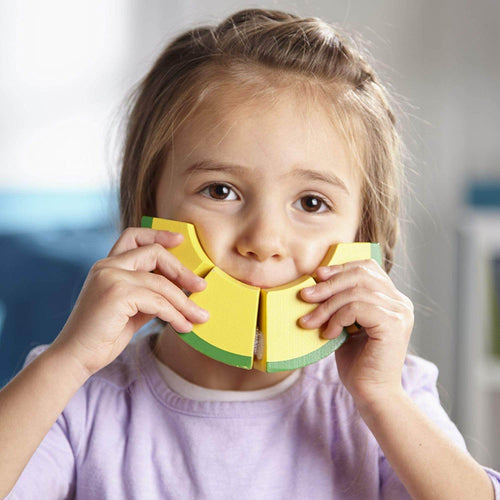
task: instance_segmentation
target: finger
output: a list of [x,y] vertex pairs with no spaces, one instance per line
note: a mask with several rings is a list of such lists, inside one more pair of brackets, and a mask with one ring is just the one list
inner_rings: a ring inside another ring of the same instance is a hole
[[118,255],[126,251],[136,248],[157,243],[167,248],[172,248],[182,243],[184,237],[181,233],[177,233],[168,231],[151,229],[152,228],[141,228],[131,227],[126,229],[125,229],[110,251],[108,256],[113,256]]
[[144,271],[149,272],[157,269],[161,274],[180,287],[192,292],[196,292],[204,290],[206,286],[205,280],[186,267],[175,257],[171,253],[158,243],[157,243],[129,250],[116,256],[105,259],[105,265],[108,265],[132,271]]
[[171,324],[177,332],[185,333],[189,332],[193,329],[193,324],[185,318],[183,314],[176,309],[165,297],[149,289],[140,287],[131,288],[127,303],[128,309],[127,313],[130,318],[134,318],[137,314],[146,315],[153,317],[157,317]]
[[[306,328],[318,328],[325,323],[339,310],[349,304],[360,303],[369,303],[373,305],[379,305],[398,312],[404,312],[407,307],[398,301],[382,292],[359,287],[353,287],[338,293],[328,299],[317,307],[310,313],[300,319],[300,324]],[[354,324],[357,319],[347,325],[348,326]],[[358,323],[362,326],[364,326],[358,319]]]
[[361,333],[365,333],[372,339],[386,343],[391,342],[408,344],[413,324],[413,318],[403,312],[394,311],[380,305],[376,305],[369,303],[355,302],[357,303],[350,303],[340,309],[332,316],[323,330],[322,335],[325,338],[336,338],[342,331],[342,330],[355,322],[359,323],[362,327]]
[[321,334],[323,338],[331,339],[339,336],[342,332],[344,328],[350,326],[356,322],[363,326],[362,331],[372,338],[382,338],[382,333],[392,332],[397,335],[401,330],[395,327],[397,323],[404,323],[400,313],[388,309],[382,306],[369,303],[355,302],[357,303],[350,303],[339,309],[330,319]]
[[333,295],[342,291],[348,288],[358,287],[369,288],[386,293],[387,295],[396,296],[399,292],[389,277],[378,265],[375,261],[357,261],[337,266],[331,266],[328,268],[317,268],[320,269],[328,269],[328,275],[325,273],[318,273],[322,276],[328,276],[325,281],[321,281],[315,285],[304,288],[301,292],[301,297],[308,302],[323,302]]
[[171,303],[173,307],[177,310],[189,321],[198,324],[206,322],[209,317],[209,312],[199,306],[185,295],[181,289],[162,275],[145,272],[136,272],[117,270],[121,274],[120,278],[125,280],[137,287],[145,287],[162,296]]
[[363,259],[359,260],[349,261],[342,264],[326,266],[322,266],[318,267],[315,273],[319,280],[322,281],[341,271],[350,269],[357,266],[362,265],[366,266],[371,269],[375,272],[381,273],[388,276],[385,270],[380,266],[376,260],[372,259]]

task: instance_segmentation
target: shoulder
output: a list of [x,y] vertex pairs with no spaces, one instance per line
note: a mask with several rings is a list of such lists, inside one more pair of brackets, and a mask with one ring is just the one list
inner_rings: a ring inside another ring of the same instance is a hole
[[[130,424],[132,415],[139,409],[147,408],[153,412],[154,405],[143,368],[146,362],[143,358],[146,348],[145,343],[149,340],[145,335],[133,340],[119,356],[110,364],[89,378],[85,383],[73,396],[66,406],[59,418],[58,423],[65,435],[76,455],[84,456],[89,443],[87,437],[94,435],[102,443],[107,439],[111,441],[126,432]],[[49,346],[43,345],[32,349],[27,358],[26,363],[30,362],[43,352]]]

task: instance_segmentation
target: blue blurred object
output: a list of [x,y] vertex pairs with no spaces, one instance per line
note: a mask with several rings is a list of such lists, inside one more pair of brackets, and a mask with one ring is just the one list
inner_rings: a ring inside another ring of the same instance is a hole
[[0,343],[1,341],[1,334],[3,329],[4,321],[5,323],[6,311],[6,307],[4,303],[0,301]]
[[76,191],[72,192],[58,191],[25,191],[5,190],[0,192],[0,232],[16,233],[21,232],[36,232],[55,229],[66,228],[70,229],[109,226],[117,225],[118,217],[118,209],[117,196],[114,192],[106,191]]
[[476,181],[472,182],[467,185],[466,198],[467,204],[477,208],[487,208],[500,209],[500,179],[489,179],[491,180]]
[[0,388],[20,370],[27,354],[33,346],[52,342],[63,326],[75,302],[90,267],[97,260],[106,256],[118,235],[115,222],[117,210],[113,195],[100,193],[0,193]]

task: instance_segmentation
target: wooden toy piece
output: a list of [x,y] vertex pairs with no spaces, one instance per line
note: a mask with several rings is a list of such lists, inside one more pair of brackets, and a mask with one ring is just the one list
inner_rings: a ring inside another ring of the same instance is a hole
[[164,230],[181,233],[184,237],[183,242],[176,247],[168,249],[173,255],[185,266],[199,276],[204,277],[214,266],[202,248],[196,233],[194,224],[159,218],[144,216],[141,221],[141,226],[159,230]]
[[[317,283],[312,277],[304,276],[293,282],[279,287],[261,290],[261,297],[258,327],[262,333],[264,345],[262,359],[255,361],[254,367],[263,371],[274,372],[295,369],[311,364],[329,355],[343,344],[348,337],[348,333],[353,333],[359,329],[359,325],[352,325],[348,327],[335,339],[321,339],[319,329],[309,330],[299,326],[297,319],[317,308],[318,304],[305,302],[300,297],[299,293],[301,289]],[[357,243],[341,243],[331,246],[321,264],[323,266],[342,264],[350,261],[374,258],[381,264],[381,253],[379,244]]]
[[208,287],[203,291],[190,294],[190,298],[197,304],[210,312],[210,318],[206,323],[193,325],[193,332],[185,333],[178,333],[180,337],[195,349],[216,360],[239,367],[248,369],[252,369],[260,289],[240,282],[218,268],[214,267],[205,278]]
[[[382,255],[380,245],[377,243],[363,242],[355,242],[351,243],[340,243],[331,246],[321,263],[320,266],[340,265],[350,261],[370,259],[371,258],[377,261],[379,265],[382,265]],[[354,333],[360,329],[359,325],[356,323],[345,328],[343,333]]]
[[322,261],[319,267],[322,266],[339,265],[350,261],[371,259],[372,258],[378,262],[381,266],[382,257],[379,243],[359,242],[355,242],[353,243],[339,243],[331,246]]
[[300,298],[299,293],[301,289],[316,284],[315,280],[309,276],[304,276],[294,281],[282,286],[261,290],[261,296],[259,316],[259,329],[262,333],[264,345],[262,360],[255,359],[254,368],[262,371],[273,372],[296,369],[313,363],[329,355],[345,341],[347,335],[344,331],[338,338],[329,340],[321,338],[319,329],[310,330],[302,328],[297,322],[300,317],[314,310],[319,304],[305,302]]

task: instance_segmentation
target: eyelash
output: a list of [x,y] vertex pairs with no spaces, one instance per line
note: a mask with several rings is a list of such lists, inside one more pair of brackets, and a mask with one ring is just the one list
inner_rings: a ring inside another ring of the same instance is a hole
[[[310,194],[311,195],[306,195],[301,197],[300,199],[311,197],[309,198],[315,198],[321,201],[326,208],[327,209],[319,212],[309,212],[304,210],[305,213],[311,213],[315,214],[328,212],[332,212],[334,209],[330,203],[324,198],[322,196]],[[209,188],[215,186],[223,186],[229,189],[234,192],[233,188],[227,184],[221,183],[211,183],[199,191],[200,194],[202,194],[210,199],[220,201],[226,201],[228,200],[214,198],[208,194]]]

